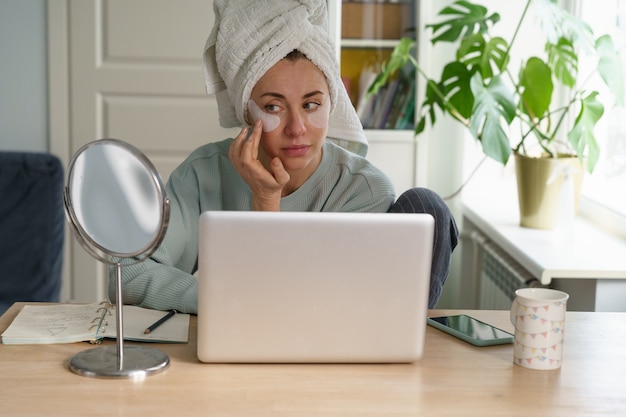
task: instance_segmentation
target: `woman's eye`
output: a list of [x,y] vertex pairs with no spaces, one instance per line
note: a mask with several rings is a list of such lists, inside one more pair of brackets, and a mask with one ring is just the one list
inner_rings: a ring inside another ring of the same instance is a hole
[[309,102],[304,104],[304,108],[307,110],[314,110],[318,108],[321,104],[316,102]]
[[265,108],[266,112],[270,113],[274,113],[278,111],[279,110],[279,106],[274,104],[268,104],[264,106],[266,107]]

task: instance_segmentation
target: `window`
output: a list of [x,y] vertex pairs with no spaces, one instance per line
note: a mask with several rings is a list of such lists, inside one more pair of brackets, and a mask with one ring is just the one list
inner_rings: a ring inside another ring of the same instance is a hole
[[[593,203],[592,215],[594,218],[605,217],[599,212],[603,209],[618,215],[626,222],[626,107],[611,107],[608,99],[611,95],[598,77],[589,84],[590,89],[595,89],[599,91],[605,104],[605,113],[598,125],[595,133],[601,148],[601,157],[592,175],[587,175],[583,183],[583,196]],[[626,0],[603,0],[600,8],[598,2],[593,0],[579,0],[577,10],[580,16],[592,26],[596,37],[605,34],[611,35],[613,41],[621,51],[623,68],[626,69]],[[581,61],[579,65],[581,72],[585,71],[585,62]]]

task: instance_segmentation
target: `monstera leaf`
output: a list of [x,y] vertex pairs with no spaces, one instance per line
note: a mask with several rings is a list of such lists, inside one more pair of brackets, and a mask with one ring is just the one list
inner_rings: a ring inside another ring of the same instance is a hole
[[486,155],[499,162],[506,164],[511,153],[511,147],[509,138],[502,126],[503,121],[510,125],[515,116],[515,104],[512,92],[502,81],[500,77],[493,77],[489,83],[485,86],[479,73],[475,73],[471,80],[471,88],[474,94],[475,100],[472,118],[471,117],[470,131],[475,138],[481,141],[483,151]]

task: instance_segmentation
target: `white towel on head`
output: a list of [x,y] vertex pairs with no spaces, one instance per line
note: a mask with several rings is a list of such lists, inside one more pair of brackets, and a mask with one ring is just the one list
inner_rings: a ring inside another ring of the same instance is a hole
[[348,149],[358,154],[365,155],[367,151],[367,141],[360,121],[343,85],[333,46],[328,35],[326,0],[214,0],[215,23],[206,43],[203,58],[204,73],[207,93],[216,95],[221,126],[229,128],[246,125],[245,114],[246,106],[254,86],[267,71],[294,49],[298,49],[320,68],[328,80],[331,99],[331,110],[329,122],[328,137]]

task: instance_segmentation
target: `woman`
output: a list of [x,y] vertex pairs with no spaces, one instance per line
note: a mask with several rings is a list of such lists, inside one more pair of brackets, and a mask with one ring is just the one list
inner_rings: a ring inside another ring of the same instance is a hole
[[[320,167],[330,114],[330,96],[328,84],[322,71],[296,49],[272,67],[259,81],[253,89],[248,105],[248,118],[254,127],[250,135],[247,128],[243,129],[230,146],[229,158],[238,173],[248,185],[251,193],[251,207],[247,203],[237,209],[276,211],[281,210],[281,199],[291,195],[307,182]],[[312,193],[315,188],[307,187],[306,192],[299,192],[300,197],[316,196],[317,202],[309,201],[293,209],[312,211],[328,210],[332,204],[332,211],[386,211],[394,200],[393,189],[387,177],[364,160],[353,156],[348,152],[329,143],[326,151],[335,156],[334,165],[337,176],[332,181],[333,190]],[[334,174],[326,168],[322,173],[328,178]],[[349,186],[348,190],[336,187],[337,183]],[[341,177],[349,180],[341,182]]]
[[[198,216],[205,210],[263,210],[371,212],[429,212],[435,217],[436,224],[429,306],[435,305],[448,272],[451,252],[456,244],[457,233],[453,218],[442,200],[429,190],[411,189],[396,202],[393,186],[384,174],[356,152],[365,152],[366,144],[362,129],[341,82],[333,48],[325,34],[325,0],[269,0],[263,1],[215,0],[216,23],[205,47],[204,63],[207,92],[217,95],[221,123],[224,127],[245,126],[236,138],[208,144],[194,151],[171,175],[167,185],[167,192],[171,202],[170,222],[163,243],[150,259],[125,269],[122,288],[124,302],[162,310],[174,309],[191,313],[197,313],[197,281],[193,274],[197,269]],[[110,293],[114,294],[114,280],[110,281]]]

